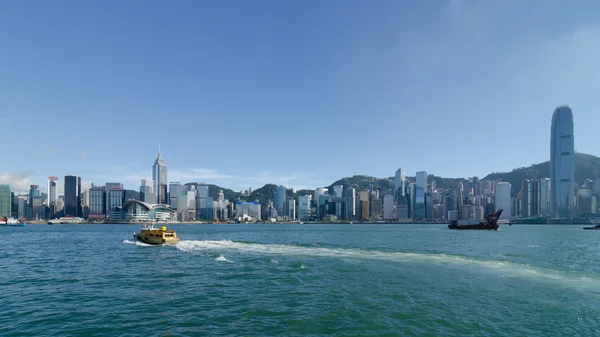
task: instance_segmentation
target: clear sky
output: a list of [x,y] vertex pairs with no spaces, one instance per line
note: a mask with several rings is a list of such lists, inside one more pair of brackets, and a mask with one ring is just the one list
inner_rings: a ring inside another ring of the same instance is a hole
[[0,171],[0,183],[10,183],[14,190],[25,190],[31,182],[40,184],[44,192],[48,175],[71,174],[79,175],[87,183],[123,182],[127,188],[138,189],[141,178],[149,178],[159,143],[169,169],[169,180],[211,182],[237,190],[270,182],[296,188],[325,186],[340,178],[358,173],[387,178],[401,165],[409,176],[420,170],[447,177],[484,176],[493,171],[505,171],[550,159],[550,121],[555,106],[569,103],[574,113],[576,150],[597,155],[600,96],[600,2],[539,0],[473,1],[462,0],[403,1],[307,0],[285,1],[150,1],[146,0],[62,1],[0,1],[0,124],[4,141]]

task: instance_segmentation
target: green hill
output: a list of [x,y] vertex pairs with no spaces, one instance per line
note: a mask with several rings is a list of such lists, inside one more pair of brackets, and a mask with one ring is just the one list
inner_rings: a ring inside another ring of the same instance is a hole
[[[488,175],[480,180],[492,180],[499,179],[503,181],[511,183],[513,197],[521,190],[521,180],[541,178],[550,176],[550,168],[549,161],[515,169],[510,172],[494,173]],[[387,190],[393,190],[395,186],[393,177],[384,178],[380,178],[364,175],[349,176],[338,180],[326,187],[331,194],[335,185],[343,185],[345,189],[349,187],[354,187],[357,192],[368,189],[372,187],[383,192]],[[238,199],[245,201],[259,201],[266,206],[269,200],[273,200],[277,185],[271,184],[267,184],[262,187],[253,191],[250,196],[243,196],[239,193],[232,190],[213,185],[209,185],[209,192],[210,196],[216,199],[219,190],[223,190],[226,199],[232,201]],[[595,180],[600,178],[600,157],[582,153],[575,153],[575,181],[581,184],[587,179]],[[452,188],[460,181],[465,182],[468,180],[462,178],[445,178],[429,174],[428,181],[435,180],[437,189]],[[291,189],[287,189],[288,198],[293,198],[297,201],[299,195],[312,194],[315,190],[300,190],[293,194]],[[410,176],[406,179],[410,181],[415,181],[414,176]],[[197,183],[188,183],[187,185],[197,185]]]
[[[514,197],[521,189],[522,180],[527,179],[532,179],[550,177],[550,165],[549,161],[545,161],[545,162],[515,169],[510,172],[498,173],[493,173],[483,178],[489,180],[500,179],[505,182],[509,182],[512,187],[512,193]],[[592,155],[581,153],[575,153],[575,181],[580,184],[583,184],[586,179],[597,180],[600,176],[600,158]]]

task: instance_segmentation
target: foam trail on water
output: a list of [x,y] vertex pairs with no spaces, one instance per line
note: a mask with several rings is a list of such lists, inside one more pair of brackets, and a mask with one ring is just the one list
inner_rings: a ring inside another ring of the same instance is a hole
[[223,254],[220,255],[220,256],[215,259],[215,261],[222,262],[233,262],[225,258]]
[[132,244],[138,246],[142,246],[147,247],[152,246],[152,245],[137,241],[125,240],[124,239],[122,243],[127,244]]
[[407,262],[449,264],[469,266],[474,266],[496,272],[504,276],[533,278],[539,280],[548,280],[566,283],[572,283],[576,287],[591,287],[600,291],[600,282],[594,278],[581,277],[566,275],[560,271],[538,268],[506,261],[488,260],[479,260],[461,256],[442,254],[392,252],[346,248],[329,248],[274,244],[245,243],[225,240],[219,241],[208,241],[182,240],[175,246],[182,251],[192,253],[207,251],[215,251],[232,250],[250,253],[272,255],[303,256],[383,260],[398,262]]

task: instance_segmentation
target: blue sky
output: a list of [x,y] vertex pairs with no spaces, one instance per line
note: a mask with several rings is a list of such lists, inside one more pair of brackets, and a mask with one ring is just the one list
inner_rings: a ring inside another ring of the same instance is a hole
[[237,190],[270,182],[298,188],[323,186],[348,175],[392,176],[400,165],[411,175],[422,169],[440,176],[463,177],[480,176],[548,160],[551,114],[558,104],[569,104],[574,112],[576,150],[598,156],[596,133],[599,124],[600,32],[600,1],[508,1],[397,1],[313,0],[291,1],[6,1],[0,3],[0,124],[4,141],[0,183],[10,183],[15,190],[24,190],[32,182],[44,186],[47,175],[79,174],[86,183],[123,182],[127,188],[138,189],[140,178],[149,178],[159,142],[169,169],[169,180],[210,182]]

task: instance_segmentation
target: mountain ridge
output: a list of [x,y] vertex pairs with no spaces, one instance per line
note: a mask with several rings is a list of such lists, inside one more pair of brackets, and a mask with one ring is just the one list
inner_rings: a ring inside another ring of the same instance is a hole
[[[548,161],[524,167],[516,168],[509,172],[492,172],[479,180],[493,180],[498,179],[511,184],[511,195],[516,196],[521,189],[521,182],[525,179],[536,179],[550,176],[550,165]],[[358,191],[367,189],[373,184],[373,189],[378,189],[383,193],[389,190],[393,190],[395,186],[394,177],[388,177],[380,178],[367,175],[355,175],[339,179],[327,186],[323,186],[332,194],[334,185],[342,185],[346,188],[353,187]],[[225,199],[232,201],[259,201],[265,207],[273,198],[277,185],[273,184],[267,184],[255,190],[247,196],[235,191],[212,184],[207,184],[209,188],[209,196],[217,200],[219,190],[223,190]],[[600,157],[583,153],[575,153],[575,181],[580,184],[584,183],[586,179],[600,179]],[[428,181],[435,180],[437,189],[452,188],[459,182],[468,182],[468,178],[446,178],[429,174]],[[294,190],[287,188],[287,197],[298,200],[298,196],[313,193],[315,189]],[[138,191],[127,190],[129,195],[139,195]],[[184,184],[186,186],[192,185],[197,186],[196,181]],[[410,181],[414,181],[414,176],[406,176]]]

